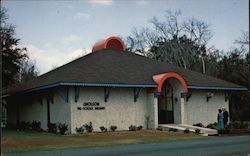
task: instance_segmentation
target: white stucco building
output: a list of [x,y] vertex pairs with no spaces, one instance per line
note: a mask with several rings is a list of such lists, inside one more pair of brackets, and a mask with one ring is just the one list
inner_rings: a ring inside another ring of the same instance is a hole
[[177,123],[188,124],[202,123],[206,125],[217,121],[217,113],[219,108],[224,108],[229,109],[228,92],[234,90],[247,90],[244,87],[196,72],[180,68],[166,63],[160,62],[132,53],[126,51],[123,41],[117,37],[111,37],[100,42],[94,46],[92,53],[73,61],[47,73],[27,83],[9,89],[6,96],[7,106],[7,120],[9,124],[16,124],[22,121],[40,121],[43,129],[46,130],[48,123],[66,123],[69,127],[69,133],[75,133],[75,128],[87,123],[92,122],[95,131],[100,131],[99,126],[109,127],[114,124],[118,130],[127,130],[130,125],[142,126],[145,128],[157,128],[159,124]]

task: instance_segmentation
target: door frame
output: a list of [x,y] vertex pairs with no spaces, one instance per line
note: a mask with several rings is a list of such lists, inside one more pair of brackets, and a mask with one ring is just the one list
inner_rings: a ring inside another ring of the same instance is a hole
[[[163,85],[161,94],[158,98],[158,123],[161,124],[169,124],[174,123],[174,99],[173,88],[169,82],[165,81]],[[167,107],[168,103],[167,105],[168,98],[172,98],[171,99],[172,110],[170,111],[166,110],[168,109]],[[165,102],[165,110],[163,110],[162,111],[161,106],[164,105],[162,102],[164,101]],[[168,95],[167,90],[169,87],[171,91],[170,96]],[[170,115],[172,117],[167,117]]]

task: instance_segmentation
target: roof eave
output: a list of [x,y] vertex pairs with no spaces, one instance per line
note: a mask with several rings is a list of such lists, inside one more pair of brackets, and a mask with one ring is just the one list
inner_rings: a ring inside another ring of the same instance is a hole
[[155,84],[118,84],[102,83],[88,83],[72,82],[58,82],[56,83],[49,84],[47,85],[41,86],[34,88],[19,92],[20,93],[27,93],[35,91],[39,91],[41,90],[48,89],[61,86],[73,86],[90,87],[114,87],[131,88],[154,88],[158,86]]
[[247,91],[248,89],[244,87],[220,87],[206,86],[188,86],[188,89],[203,90],[220,90],[235,91]]

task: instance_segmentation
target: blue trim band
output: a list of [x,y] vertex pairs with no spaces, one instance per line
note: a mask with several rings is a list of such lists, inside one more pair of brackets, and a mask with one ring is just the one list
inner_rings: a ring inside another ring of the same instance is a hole
[[60,83],[54,83],[52,84],[51,84],[39,87],[27,90],[27,92],[41,90],[55,87],[60,86]]
[[240,91],[246,91],[249,89],[245,88],[231,88],[219,87],[215,87],[203,86],[205,87],[201,86],[188,86],[188,89],[192,89],[205,90],[209,89],[214,90],[225,90]]
[[[47,85],[35,88],[24,91],[25,94],[25,92],[36,91],[51,88],[61,86],[74,86],[91,87],[120,87],[129,88],[133,87],[140,88],[156,88],[157,86],[158,85],[150,84],[112,84],[94,83],[80,83],[56,82],[58,83],[54,83]],[[208,89],[215,90],[224,90],[241,91],[246,91],[249,89],[245,88],[230,88],[218,87],[200,86],[188,86],[188,89],[206,90],[210,90]]]
[[157,87],[157,85],[153,85],[141,84],[107,84],[91,83],[66,83],[62,82],[61,84],[60,82],[60,85],[69,86],[79,86],[94,87],[136,87],[149,88],[153,88]]
[[154,88],[158,86],[156,85],[139,84],[106,84],[90,83],[68,83],[62,82],[59,82],[55,83],[39,87],[31,89],[24,91],[24,93],[28,92],[41,90],[55,87],[62,86],[74,86],[91,87],[124,87],[124,88],[126,87],[131,88],[129,87],[146,88]]

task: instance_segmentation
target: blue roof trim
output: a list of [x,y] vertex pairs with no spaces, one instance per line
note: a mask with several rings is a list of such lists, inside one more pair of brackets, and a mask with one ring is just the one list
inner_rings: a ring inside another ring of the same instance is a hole
[[[58,83],[54,83],[47,85],[35,88],[24,91],[23,93],[31,92],[32,91],[36,91],[40,90],[47,89],[60,86],[74,86],[91,87],[121,87],[128,88],[132,87],[143,88],[153,88],[157,87],[157,85],[151,84],[113,84],[95,83],[82,83],[60,82],[56,82]],[[223,90],[240,91],[246,91],[249,89],[245,88],[232,88],[218,87],[200,86],[188,86],[188,89],[206,90]]]
[[188,86],[188,89],[192,89],[203,90],[209,90],[207,89],[212,90],[225,90],[240,91],[246,91],[249,89],[245,88],[241,87],[243,88],[230,88],[220,87],[216,87],[202,86]]
[[45,85],[40,87],[34,88],[24,91],[24,93],[28,92],[41,90],[55,87],[60,86],[60,84],[58,81],[57,83],[49,84],[50,85]]
[[67,83],[63,82],[59,84],[62,84],[60,85],[71,86],[84,86],[89,87],[87,86],[92,87],[136,87],[149,88],[153,88],[157,87],[157,85],[141,84],[110,84],[94,83]]
[[60,86],[74,86],[91,87],[129,87],[127,88],[132,87],[136,87],[140,88],[138,87],[145,88],[153,88],[157,87],[157,85],[139,84],[107,84],[91,83],[70,83],[62,82],[59,82],[51,84],[35,88],[24,91],[23,93],[31,92],[32,91],[36,91],[40,90],[47,89]]

